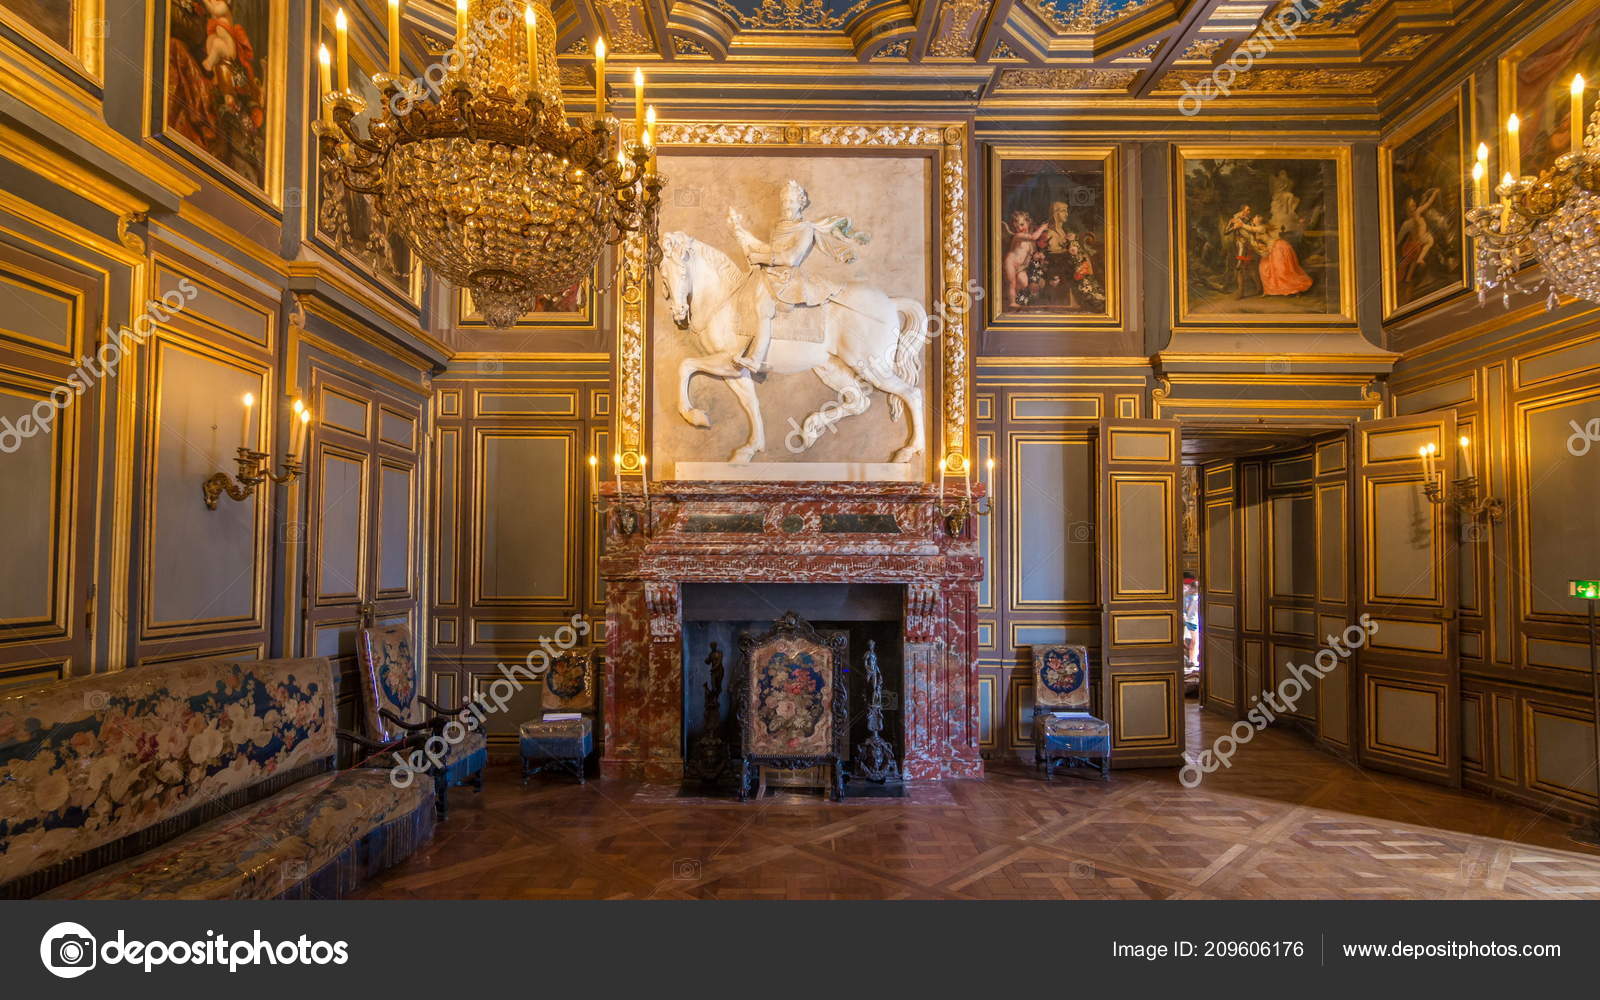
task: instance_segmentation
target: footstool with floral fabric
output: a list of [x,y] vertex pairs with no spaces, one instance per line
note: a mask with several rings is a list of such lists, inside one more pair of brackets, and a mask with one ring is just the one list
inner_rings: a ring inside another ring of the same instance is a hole
[[593,716],[595,705],[593,656],[589,651],[570,651],[557,656],[546,673],[541,698],[544,714],[538,719],[523,723],[519,731],[523,781],[525,785],[530,776],[552,766],[571,771],[581,783],[585,783],[587,761],[594,751]]

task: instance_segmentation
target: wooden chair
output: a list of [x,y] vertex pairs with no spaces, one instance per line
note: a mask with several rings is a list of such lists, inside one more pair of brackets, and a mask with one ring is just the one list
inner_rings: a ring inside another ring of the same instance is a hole
[[1054,645],[1033,647],[1034,701],[1034,744],[1036,769],[1043,767],[1048,781],[1059,764],[1097,766],[1103,780],[1109,780],[1111,753],[1109,724],[1091,714],[1090,664],[1087,650],[1081,646]]
[[572,771],[581,785],[585,782],[587,761],[594,751],[593,720],[595,705],[595,671],[593,654],[587,651],[568,651],[556,657],[544,677],[541,705],[545,711],[541,718],[524,723],[519,729],[523,784],[532,775],[553,765]]
[[366,738],[378,744],[389,744],[408,735],[427,734],[424,750],[435,785],[437,810],[442,818],[448,811],[448,788],[468,783],[481,792],[487,757],[487,739],[476,717],[467,711],[465,702],[452,709],[438,704],[421,693],[422,680],[413,652],[413,638],[408,625],[361,628],[359,635],[359,656]]
[[843,762],[847,755],[848,730],[847,639],[842,633],[824,637],[796,614],[789,611],[761,636],[743,635],[740,639],[740,664],[734,679],[734,704],[741,731],[739,800],[748,800],[752,767],[797,770],[825,765],[831,768],[831,799],[843,799]]

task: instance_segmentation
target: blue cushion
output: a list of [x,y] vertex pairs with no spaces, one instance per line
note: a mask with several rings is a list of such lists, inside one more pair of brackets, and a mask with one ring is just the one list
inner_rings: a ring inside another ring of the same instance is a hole
[[586,716],[579,719],[550,721],[536,720],[525,723],[520,727],[520,746],[522,756],[526,758],[552,757],[561,758],[586,757],[593,749],[593,720]]
[[1087,713],[1075,712],[1062,712],[1050,713],[1042,712],[1035,716],[1035,726],[1042,727],[1043,745],[1046,751],[1066,754],[1101,755],[1110,753],[1110,728],[1108,723]]

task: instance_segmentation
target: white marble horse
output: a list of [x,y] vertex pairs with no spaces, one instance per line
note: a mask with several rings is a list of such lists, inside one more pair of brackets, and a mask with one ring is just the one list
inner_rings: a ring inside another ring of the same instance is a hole
[[[866,410],[869,397],[862,382],[888,394],[892,419],[898,420],[903,409],[911,415],[910,441],[894,452],[891,462],[908,462],[924,449],[924,406],[921,386],[922,348],[928,336],[925,307],[911,298],[892,298],[878,289],[847,284],[832,298],[816,308],[823,334],[820,342],[774,339],[768,354],[766,371],[783,374],[811,371],[839,397],[807,416],[800,430],[807,449],[834,423]],[[662,236],[661,287],[676,326],[693,332],[705,354],[683,360],[679,373],[679,413],[693,426],[708,427],[710,418],[690,400],[690,381],[698,373],[723,379],[748,414],[751,436],[731,456],[732,463],[745,464],[766,447],[758,388],[751,372],[733,362],[744,350],[756,320],[750,286],[759,278],[716,248],[678,231]]]

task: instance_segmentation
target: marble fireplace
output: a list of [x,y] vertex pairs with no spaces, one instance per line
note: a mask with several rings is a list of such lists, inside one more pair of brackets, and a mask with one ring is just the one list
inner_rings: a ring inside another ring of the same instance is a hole
[[[602,775],[675,783],[684,777],[685,708],[685,587],[694,619],[718,617],[703,606],[719,593],[735,595],[722,617],[745,622],[780,616],[785,601],[812,606],[813,613],[832,618],[870,617],[898,637],[901,763],[908,782],[979,776],[976,622],[977,589],[983,570],[971,521],[953,538],[939,509],[938,489],[919,483],[761,482],[666,482],[652,485],[648,509],[636,489],[628,491],[625,505],[611,510],[600,571],[608,587]],[[819,610],[849,600],[854,590],[874,609]],[[615,484],[605,483],[601,495],[615,504]],[[737,665],[736,651],[727,650],[729,677]],[[859,664],[862,650],[851,649],[852,664]]]

